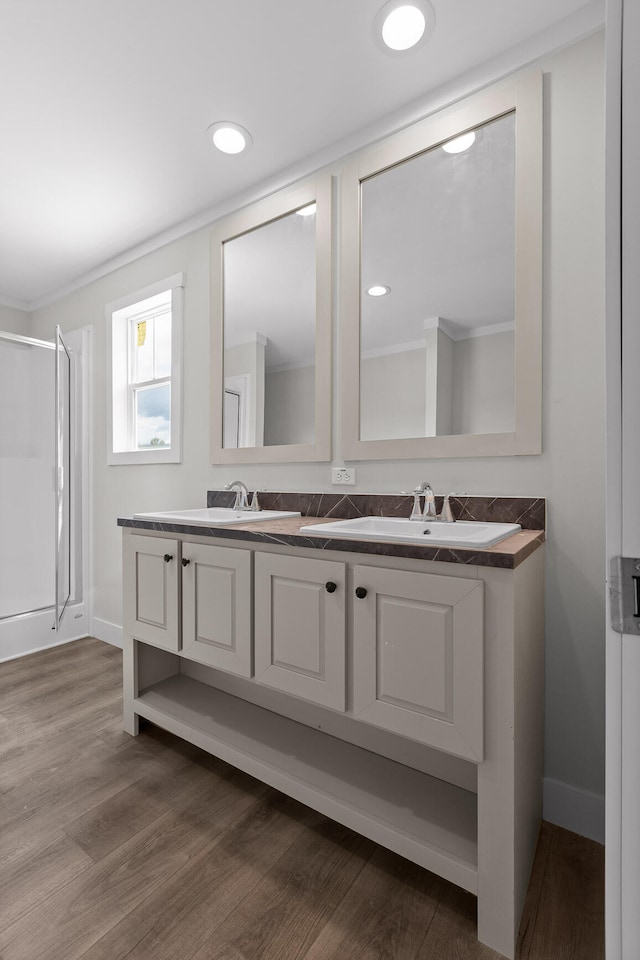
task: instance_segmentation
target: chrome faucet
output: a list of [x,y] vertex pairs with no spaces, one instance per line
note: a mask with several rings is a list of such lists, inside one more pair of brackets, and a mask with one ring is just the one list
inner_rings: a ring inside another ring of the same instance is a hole
[[441,513],[438,518],[441,522],[450,523],[455,522],[455,517],[453,514],[450,503],[450,497],[457,495],[454,493],[450,493],[445,496]]
[[413,490],[414,501],[411,514],[409,519],[412,520],[422,521],[422,507],[420,499],[423,493],[423,485],[420,485]]
[[425,498],[422,519],[426,521],[432,521],[437,520],[437,515],[435,503],[435,497],[429,483],[424,483],[424,496]]
[[[437,522],[452,523],[456,521],[450,503],[450,497],[457,495],[454,493],[447,494],[444,498],[441,514],[437,514],[435,503],[435,497],[429,482],[422,482],[413,491],[414,500],[410,520],[414,520],[426,522]],[[424,495],[424,506],[422,509],[420,498]]]
[[[435,498],[431,487],[429,483],[425,481],[418,485],[413,491],[414,501],[412,510],[410,520],[427,521],[433,521],[437,519],[435,505]],[[424,495],[424,509],[421,508],[420,499]]]
[[241,481],[237,480],[226,484],[224,489],[229,491],[233,490],[236,494],[235,502],[232,509],[242,511],[249,511],[250,509],[248,497],[249,497],[249,492],[247,486]]

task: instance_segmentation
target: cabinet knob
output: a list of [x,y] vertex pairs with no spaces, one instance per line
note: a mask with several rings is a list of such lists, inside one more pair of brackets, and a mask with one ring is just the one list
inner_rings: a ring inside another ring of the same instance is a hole
[[325,586],[325,588],[328,593],[332,593],[336,591],[337,587],[336,583],[331,581],[328,581]]
[[173,556],[169,554],[164,554],[164,562],[168,563],[169,562],[173,559]]
[[355,588],[355,594],[358,599],[364,599],[367,595],[367,588],[360,586]]
[[182,559],[182,566],[185,567],[189,565],[191,561],[189,560],[191,559],[183,558]]

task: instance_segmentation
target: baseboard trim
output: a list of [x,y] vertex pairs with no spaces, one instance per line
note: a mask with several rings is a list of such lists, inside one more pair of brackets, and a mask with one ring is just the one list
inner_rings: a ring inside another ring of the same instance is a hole
[[84,638],[87,634],[82,634],[77,636],[63,639],[61,640],[57,639],[31,647],[26,647],[18,652],[14,652],[0,658],[0,664],[3,663],[40,653],[53,648],[71,643]]
[[543,815],[545,820],[604,845],[605,831],[605,799],[603,795],[593,793],[550,778],[545,778],[543,786]]
[[88,636],[88,619],[85,605],[80,603],[70,605],[66,611],[59,631],[52,630],[55,618],[55,611],[53,607],[20,615],[0,621],[0,663],[26,656]]
[[102,619],[94,617],[92,623],[92,635],[96,638],[101,640],[111,645],[118,647],[122,649],[123,645],[123,634],[122,627],[118,625]]

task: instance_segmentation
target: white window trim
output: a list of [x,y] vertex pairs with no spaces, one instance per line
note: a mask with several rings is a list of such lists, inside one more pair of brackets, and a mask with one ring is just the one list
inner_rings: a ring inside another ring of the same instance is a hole
[[[107,340],[107,465],[124,465],[148,463],[178,463],[182,461],[182,336],[184,273],[179,273],[109,303],[105,306],[105,317]],[[171,377],[171,447],[137,451],[114,451],[113,446],[113,340],[113,314],[137,303],[171,289],[172,331],[171,346],[172,354]]]

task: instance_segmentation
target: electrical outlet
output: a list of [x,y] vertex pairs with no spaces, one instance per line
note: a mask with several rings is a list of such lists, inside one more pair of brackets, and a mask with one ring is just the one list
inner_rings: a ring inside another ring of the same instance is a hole
[[356,471],[355,467],[332,467],[332,484],[349,485],[355,485],[356,481]]

